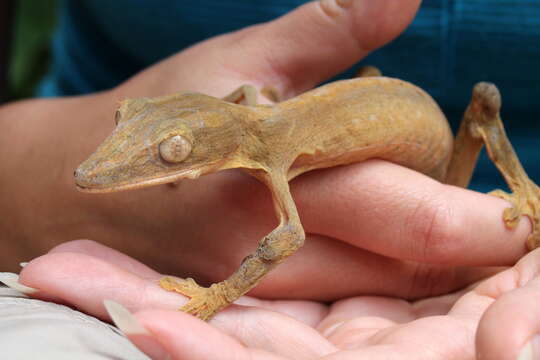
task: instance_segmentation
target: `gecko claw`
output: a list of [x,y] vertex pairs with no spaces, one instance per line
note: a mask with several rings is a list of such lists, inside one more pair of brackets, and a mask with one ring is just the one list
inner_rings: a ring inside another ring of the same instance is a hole
[[505,209],[503,213],[503,219],[507,227],[511,229],[516,227],[521,216],[526,216],[530,219],[532,230],[527,239],[527,246],[530,251],[540,246],[540,188],[530,180],[520,190],[513,193],[507,193],[501,190],[495,190],[489,193],[489,194],[503,199],[511,203],[511,207]]
[[230,304],[224,297],[220,295],[220,289],[219,284],[214,284],[208,288],[198,285],[192,278],[182,279],[178,279],[170,277],[165,277],[160,280],[159,284],[163,289],[176,292],[191,298],[186,304],[178,310],[188,313],[197,317],[204,321],[208,320],[218,311]]

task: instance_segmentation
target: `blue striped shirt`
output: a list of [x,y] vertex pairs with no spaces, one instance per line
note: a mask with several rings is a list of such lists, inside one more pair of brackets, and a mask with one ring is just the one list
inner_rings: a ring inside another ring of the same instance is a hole
[[[414,83],[428,91],[439,102],[455,129],[469,100],[472,86],[481,79],[497,83],[503,95],[503,119],[510,137],[531,177],[540,183],[540,84],[540,0],[424,0],[421,8],[412,25],[395,41],[370,55],[363,63],[379,66],[385,75],[401,78]],[[252,24],[271,20],[302,4],[305,0],[210,0],[189,2],[164,0],[65,0],[62,4],[59,26],[53,41],[53,60],[51,68],[39,90],[41,96],[55,96],[87,93],[113,87],[142,69],[194,43],[222,33],[232,31]],[[484,155],[481,159],[471,187],[483,191],[496,187],[504,187],[503,180]]]

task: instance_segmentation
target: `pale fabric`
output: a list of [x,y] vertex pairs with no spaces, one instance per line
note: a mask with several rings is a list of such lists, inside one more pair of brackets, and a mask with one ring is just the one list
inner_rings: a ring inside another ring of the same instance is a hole
[[149,360],[149,358],[137,349],[114,327],[106,323],[65,306],[29,298],[14,290],[0,286],[0,359],[19,360],[23,359],[56,360],[99,360],[103,359],[128,360]]

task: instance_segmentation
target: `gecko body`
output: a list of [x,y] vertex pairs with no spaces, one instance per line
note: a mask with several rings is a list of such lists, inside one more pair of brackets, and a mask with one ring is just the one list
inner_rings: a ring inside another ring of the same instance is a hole
[[[193,279],[181,280],[166,276],[160,283],[162,287],[187,295],[191,300],[181,309],[206,320],[251,289],[272,269],[303,245],[305,234],[287,181],[307,171],[359,162],[374,158],[384,159],[419,171],[444,183],[467,187],[480,150],[485,142],[489,154],[507,181],[513,193],[509,194],[499,191],[492,193],[514,204],[502,216],[508,227],[515,226],[521,215],[528,215],[533,225],[533,231],[527,240],[530,249],[540,245],[540,189],[526,175],[506,136],[499,115],[501,100],[497,89],[493,84],[479,83],[474,89],[472,98],[455,141],[445,118],[435,101],[421,89],[405,81],[379,76],[368,76],[331,83],[274,105],[255,105],[251,87],[243,87],[224,99],[193,93],[182,93],[156,98],[129,99],[122,101],[116,116],[117,128],[75,172],[76,187],[85,192],[112,192],[174,182],[226,169],[241,168],[264,183],[271,190],[279,225],[260,241],[257,250],[246,258],[235,273],[225,280],[207,287],[198,286]],[[238,104],[242,98],[248,105]]]

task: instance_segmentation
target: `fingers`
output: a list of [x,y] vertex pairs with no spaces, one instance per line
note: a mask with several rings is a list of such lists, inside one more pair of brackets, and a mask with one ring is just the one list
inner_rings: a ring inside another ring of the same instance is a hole
[[[30,279],[36,274],[38,283],[44,276],[48,276],[51,273],[43,274],[40,268],[47,268],[53,264],[60,264],[64,261],[79,261],[76,254],[87,255],[102,262],[97,266],[103,266],[105,271],[116,271],[116,269],[128,272],[138,277],[155,283],[162,275],[136,260],[113,249],[91,240],[77,240],[64,243],[52,249],[48,254],[68,253],[65,258],[50,257],[42,258],[36,263],[32,263],[32,266],[27,268],[25,274],[25,279]],[[243,297],[236,301],[237,304],[245,306],[256,306],[286,314],[302,322],[311,326],[318,324],[327,311],[325,306],[309,301],[266,301],[248,297]],[[161,294],[161,289],[156,287],[152,284],[149,288],[153,294],[157,289],[157,293],[149,297],[154,299]],[[152,305],[165,305],[169,308],[168,304],[148,303],[140,303],[141,308]],[[91,300],[98,305],[102,295],[100,292],[99,296]],[[172,303],[174,309],[179,307],[180,302],[175,301]],[[93,261],[94,260],[86,259],[81,263]],[[114,267],[114,270],[108,269],[108,267]],[[83,268],[79,264],[77,268]],[[168,293],[170,296],[174,293]],[[96,282],[96,286],[100,285]]]
[[[356,297],[334,304],[329,314],[320,327],[324,335],[340,349],[348,351],[341,353],[344,357],[334,354],[325,359],[424,359],[428,360],[472,359],[474,355],[473,339],[478,319],[487,306],[482,307],[473,301],[464,301],[453,306],[460,311],[447,313],[447,305],[442,304],[439,298],[425,299],[419,308],[418,303],[410,303],[397,299],[375,299],[371,297]],[[454,304],[459,295],[443,300]],[[438,308],[436,313],[433,308]],[[426,302],[435,303],[430,305]]]
[[[20,282],[38,289],[38,296],[49,293],[56,295],[82,310],[106,319],[102,300],[113,298],[135,312],[143,311],[142,315],[135,314],[144,328],[136,327],[131,333],[119,325],[135,343],[148,353],[159,359],[167,353],[182,359],[213,353],[216,349],[237,355],[240,359],[245,357],[265,359],[269,352],[285,358],[306,359],[321,358],[336,359],[336,349],[328,340],[332,341],[338,348],[353,351],[357,358],[363,356],[376,359],[390,356],[408,359],[458,359],[471,358],[470,340],[481,314],[488,305],[481,296],[466,297],[453,306],[448,317],[434,316],[445,312],[450,301],[435,299],[431,307],[425,300],[413,306],[399,299],[385,299],[366,297],[351,299],[334,305],[331,313],[319,326],[326,338],[310,327],[287,316],[260,308],[232,306],[217,315],[211,322],[219,332],[189,315],[160,310],[145,313],[147,308],[168,309],[175,308],[185,301],[181,295],[166,292],[156,287],[156,282],[136,275],[107,262],[82,253],[57,251],[30,262],[23,270]],[[89,249],[89,252],[105,254],[106,249]],[[208,348],[195,346],[205,340]],[[278,307],[286,308],[287,301],[281,301]],[[418,348],[418,343],[431,345]],[[87,242],[83,244],[90,248],[93,243]],[[353,354],[348,351],[342,354],[348,356]],[[453,341],[447,341],[450,333]],[[250,349],[261,349],[262,353]],[[303,302],[289,302],[296,305]],[[179,342],[177,336],[183,336]]]
[[99,258],[81,253],[69,252],[56,252],[32,260],[22,271],[19,278],[20,282],[38,290],[33,296],[43,299],[49,299],[51,295],[75,306],[82,311],[101,318],[108,318],[102,305],[103,299],[113,299],[131,308],[144,308],[159,307],[169,309],[177,309],[187,301],[184,297],[161,289],[158,284],[159,275],[150,278],[145,272],[143,277]]
[[540,357],[540,309],[538,305],[540,297],[540,252],[536,250],[525,257],[511,269],[485,281],[476,290],[479,296],[483,296],[493,302],[483,316],[479,324],[476,340],[478,358],[484,359],[513,360],[517,359],[524,360],[534,359]]
[[[251,359],[254,354],[250,354],[250,351],[237,341],[213,327],[186,314],[161,310],[148,310],[137,313],[135,318],[146,331],[146,335],[143,331],[129,331],[132,329],[123,329],[127,336],[142,350],[155,359],[166,359],[165,353],[173,359],[214,359],[222,358],[224,354],[232,354],[231,358],[240,359]],[[116,322],[122,330],[121,323]]]
[[[153,307],[169,309],[177,309],[186,302],[186,297],[177,293],[166,291],[159,287],[158,282],[162,275],[154,272],[150,276],[145,266],[132,266],[136,261],[125,256],[115,258],[116,251],[105,247],[96,242],[87,241],[75,241],[55,249],[48,254],[33,260],[25,266],[20,276],[20,282],[38,290],[37,297],[49,299],[53,295],[57,298],[69,303],[77,305],[81,309],[98,316],[103,317],[102,300],[107,299],[114,300],[128,306],[132,310],[138,310]],[[315,325],[327,314],[326,306],[310,301],[266,301],[248,297],[242,297],[236,303],[246,306],[254,306],[282,313],[294,318],[303,323],[310,325]],[[70,247],[78,252],[59,251]],[[85,248],[80,247],[81,243]]]
[[[162,343],[167,352],[181,359],[202,359],[223,358],[221,354],[234,354],[240,358],[271,359],[282,357],[286,359],[315,359],[337,350],[315,330],[288,317],[278,314],[251,308],[241,310],[237,308],[226,318],[222,318],[212,322],[212,326],[184,313],[159,310],[146,310],[136,314],[141,323]],[[184,336],[182,341],[178,341],[179,334],[186,334],[182,329],[189,329],[190,335]],[[276,355],[271,355],[265,352],[270,352]]]
[[[20,278],[20,282],[39,290],[34,296],[46,299],[52,295],[83,311],[103,319],[109,319],[102,302],[107,299],[111,299],[126,306],[130,310],[135,312],[150,309],[176,310],[187,300],[180,294],[165,291],[157,285],[157,279],[143,278],[118,266],[98,258],[81,253],[57,251],[31,261],[24,269]],[[212,321],[212,325],[218,328],[219,332],[203,322],[189,315],[161,311],[163,315],[149,316],[147,322],[152,333],[157,333],[160,340],[171,339],[170,343],[165,341],[164,345],[170,353],[175,353],[189,351],[193,353],[195,349],[185,346],[191,342],[209,340],[230,347],[239,345],[228,336],[236,337],[247,347],[266,349],[290,358],[314,358],[335,350],[321,335],[310,326],[296,320],[292,317],[258,307],[242,306],[231,306],[216,316]],[[279,309],[288,314],[297,315],[302,319],[311,318],[311,323],[318,323],[324,314],[319,307],[313,305],[306,301],[281,301],[274,304],[267,302],[258,302],[254,299],[245,298],[242,303]],[[186,338],[187,343],[178,343],[179,348],[174,348],[179,329],[189,329],[191,335]],[[108,257],[104,248],[97,247],[90,251],[96,253],[100,251]],[[305,310],[299,309],[304,304]]]
[[[142,311],[136,314],[129,314],[119,306],[109,305],[109,311],[114,319],[116,324],[134,344],[153,359],[170,359],[193,360],[198,359],[273,360],[286,359],[280,356],[272,354],[262,349],[250,348],[210,325],[183,313],[160,310],[150,310]],[[307,358],[296,353],[294,358],[300,359]]]
[[140,277],[152,279],[159,278],[160,274],[142,263],[118,251],[91,240],[75,240],[60,244],[49,251],[49,254],[58,253],[76,253],[85,254],[121,268]]
[[[306,243],[298,252],[271,272],[250,294],[254,296],[269,298],[304,298],[329,301],[366,293],[387,296],[395,296],[408,299],[441,294],[454,291],[493,274],[498,269],[445,266],[403,261],[375,254],[357,247],[365,244],[350,245],[335,239],[328,239],[318,236],[308,236]],[[336,222],[335,226],[342,226],[341,222]],[[240,255],[237,263],[241,260]]]
[[[258,286],[250,294],[272,299],[312,299],[329,301],[364,293],[394,296],[410,299],[453,291],[492,274],[494,270],[486,269],[441,267],[402,262],[372,254],[335,240],[329,240],[322,244],[313,238],[300,252],[274,271]],[[40,297],[49,299],[50,294],[60,296],[68,302],[77,302],[90,312],[101,308],[101,302],[107,291],[114,290],[118,297],[107,296],[124,304],[156,305],[161,289],[155,285],[161,275],[136,261],[96,242],[85,240],[80,240],[66,243],[53,249],[50,253],[31,262],[22,273],[24,283],[41,289]],[[266,301],[244,296],[235,303],[242,305],[255,306],[286,314],[307,325],[314,326],[327,314],[326,306],[310,301]],[[75,291],[81,287],[104,287],[103,291],[80,295]],[[118,281],[130,281],[138,295],[134,299]],[[177,309],[184,298],[171,297],[167,308]],[[334,269],[331,273],[312,271],[317,267]],[[111,281],[111,285],[105,286],[105,281]],[[321,252],[326,255],[321,258]],[[71,287],[70,282],[76,283]]]
[[[419,319],[447,315],[454,306],[457,300],[462,296],[464,292],[458,292],[436,297],[431,297],[415,302],[406,301],[400,298],[365,296],[361,296],[345,299],[332,304],[329,313],[318,326],[319,331],[335,344],[341,344],[345,342],[353,342],[357,348],[361,345],[368,346],[374,344],[374,338],[382,340],[381,334],[385,334],[389,331],[395,331],[392,327],[417,326],[415,321]],[[472,316],[468,320],[478,320],[480,315]],[[421,335],[424,329],[420,326],[421,331],[415,335]],[[480,314],[481,309],[476,309],[476,313]],[[455,311],[452,316],[457,317]]]
[[274,21],[231,35],[231,54],[238,53],[248,55],[230,64],[229,68],[241,73],[245,72],[246,66],[251,65],[250,73],[246,74],[264,84],[268,79],[279,82],[269,84],[280,88],[281,93],[290,96],[306,90],[320,82],[346,69],[357,62],[371,51],[382,46],[400,34],[413,18],[421,1],[415,0],[398,1],[340,0],[313,1]]
[[503,210],[510,205],[497,198],[450,186],[443,185],[414,171],[386,162],[374,160],[349,166],[309,173],[293,182],[292,188],[306,231],[346,241],[350,244],[393,258],[440,264],[465,265],[494,265],[511,264],[525,253],[525,240],[531,229],[527,218],[523,218],[516,229],[507,229],[502,219]]
[[[130,308],[134,309],[158,306],[173,309],[179,308],[185,301],[185,297],[172,292],[165,292],[168,296],[167,301],[161,302],[163,291],[157,284],[162,275],[130,257],[94,241],[86,240],[76,240],[59,245],[54,248],[46,255],[33,260],[24,267],[22,274],[22,282],[34,285],[40,291],[38,297],[52,301],[78,303],[78,306],[94,313],[101,309],[101,302],[104,298],[117,300],[124,304],[130,304]],[[249,297],[243,297],[234,302],[240,305],[247,306],[255,306],[282,313],[310,326],[315,326],[327,314],[327,306],[311,301],[267,301]],[[77,292],[79,286],[100,288],[104,287],[108,290],[89,293],[85,292],[81,297]],[[121,284],[123,280],[134,286],[128,290]],[[108,291],[112,288],[114,292],[106,298],[104,291]],[[93,275],[105,273],[110,274],[106,277]],[[135,298],[131,295],[130,291],[137,291]],[[71,286],[69,282],[74,282],[77,286]],[[99,316],[103,316],[103,312],[98,312]],[[106,281],[111,282],[107,287]]]
[[[390,0],[373,1],[367,0],[324,0],[310,2],[276,20],[205,41],[181,52],[139,75],[120,88],[119,97],[156,96],[183,90],[197,91],[221,97],[229,93],[243,83],[250,82],[260,87],[270,86],[286,97],[290,97],[308,89],[354,64],[373,50],[385,44],[398,35],[412,19],[421,0],[394,1]],[[143,90],[135,84],[142,82],[146,85]]]
[[263,349],[290,359],[314,359],[333,352],[337,349],[312,327],[292,319],[292,318],[276,312],[270,312],[264,309],[251,307],[247,308],[233,307],[227,318],[216,319],[212,324],[228,335],[236,338],[248,347],[253,348]]

